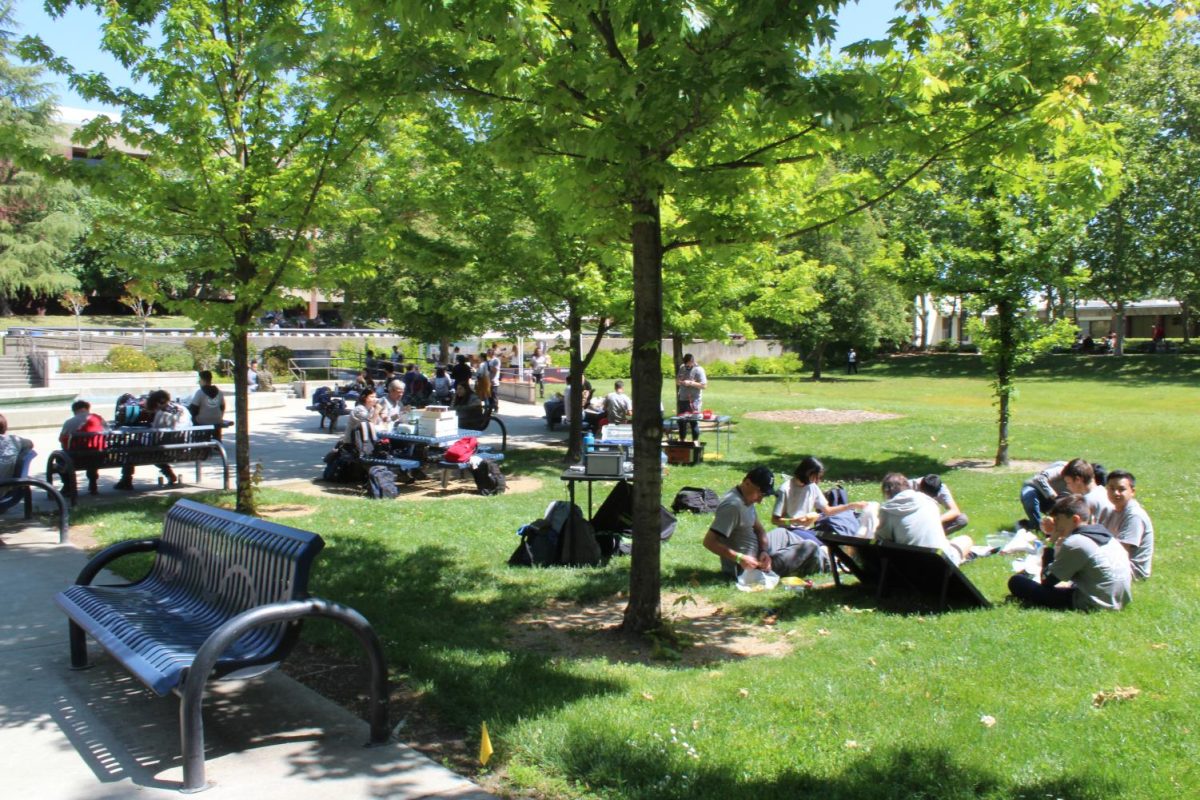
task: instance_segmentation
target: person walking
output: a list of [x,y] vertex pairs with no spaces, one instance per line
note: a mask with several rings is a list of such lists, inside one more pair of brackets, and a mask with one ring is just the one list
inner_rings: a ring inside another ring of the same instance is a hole
[[858,374],[858,359],[856,351],[853,347],[849,349],[847,357],[847,374]]

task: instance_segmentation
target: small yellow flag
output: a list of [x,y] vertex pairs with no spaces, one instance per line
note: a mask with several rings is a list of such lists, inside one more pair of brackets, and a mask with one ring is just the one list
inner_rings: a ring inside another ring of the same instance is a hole
[[482,765],[486,766],[493,753],[493,749],[487,727],[486,722],[483,721],[481,731],[481,740],[479,754],[479,760]]

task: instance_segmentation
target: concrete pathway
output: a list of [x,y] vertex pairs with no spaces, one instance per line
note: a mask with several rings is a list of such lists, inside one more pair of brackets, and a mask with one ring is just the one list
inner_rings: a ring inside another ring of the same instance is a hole
[[[6,614],[0,626],[0,770],[4,796],[76,800],[176,797],[182,780],[176,697],[158,698],[92,644],[93,668],[78,672],[70,671],[66,619],[53,603],[53,595],[71,583],[88,558],[72,545],[58,546],[56,531],[40,524],[25,525],[14,510],[0,529],[0,583],[4,588]],[[255,681],[214,684],[205,705],[208,779],[214,785],[205,795],[230,800],[313,800],[370,798],[482,800],[492,795],[400,743],[366,749],[367,723],[277,671]],[[333,445],[337,435],[317,430],[317,415],[304,409],[305,400],[290,400],[284,408],[259,410],[252,420],[252,460],[262,462],[267,483],[285,483],[319,476],[324,455]],[[539,407],[507,403],[501,415],[509,425],[509,448],[561,446],[566,433],[547,431]],[[20,432],[34,441],[38,451],[37,471],[44,469],[44,456],[57,447],[57,427]],[[134,494],[187,491],[158,489],[155,469],[140,468]],[[99,497],[82,497],[81,505],[131,497],[111,489],[118,473],[109,469]],[[201,486],[219,486],[219,468],[205,466]],[[196,476],[188,467],[179,473],[191,484]],[[120,583],[114,575],[103,575],[98,583]],[[50,505],[39,493],[38,509]]]

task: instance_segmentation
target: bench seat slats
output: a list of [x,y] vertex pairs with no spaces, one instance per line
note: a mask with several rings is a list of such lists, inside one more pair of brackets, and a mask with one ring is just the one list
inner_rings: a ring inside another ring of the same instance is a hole
[[[198,650],[212,632],[239,613],[264,605],[307,597],[308,570],[324,543],[318,535],[180,499],[168,513],[154,562],[147,576],[130,586],[73,586],[55,596],[58,606],[89,635],[156,693],[165,694],[179,687]],[[223,653],[213,673],[218,677],[277,662],[284,656],[298,633],[298,623],[279,623],[249,630]]]

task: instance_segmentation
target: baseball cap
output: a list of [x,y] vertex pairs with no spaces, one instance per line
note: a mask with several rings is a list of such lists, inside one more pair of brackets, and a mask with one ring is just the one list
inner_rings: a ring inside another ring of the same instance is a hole
[[776,492],[774,485],[774,474],[770,469],[764,466],[759,466],[752,469],[745,477],[749,480],[763,492],[764,496],[774,496]]

